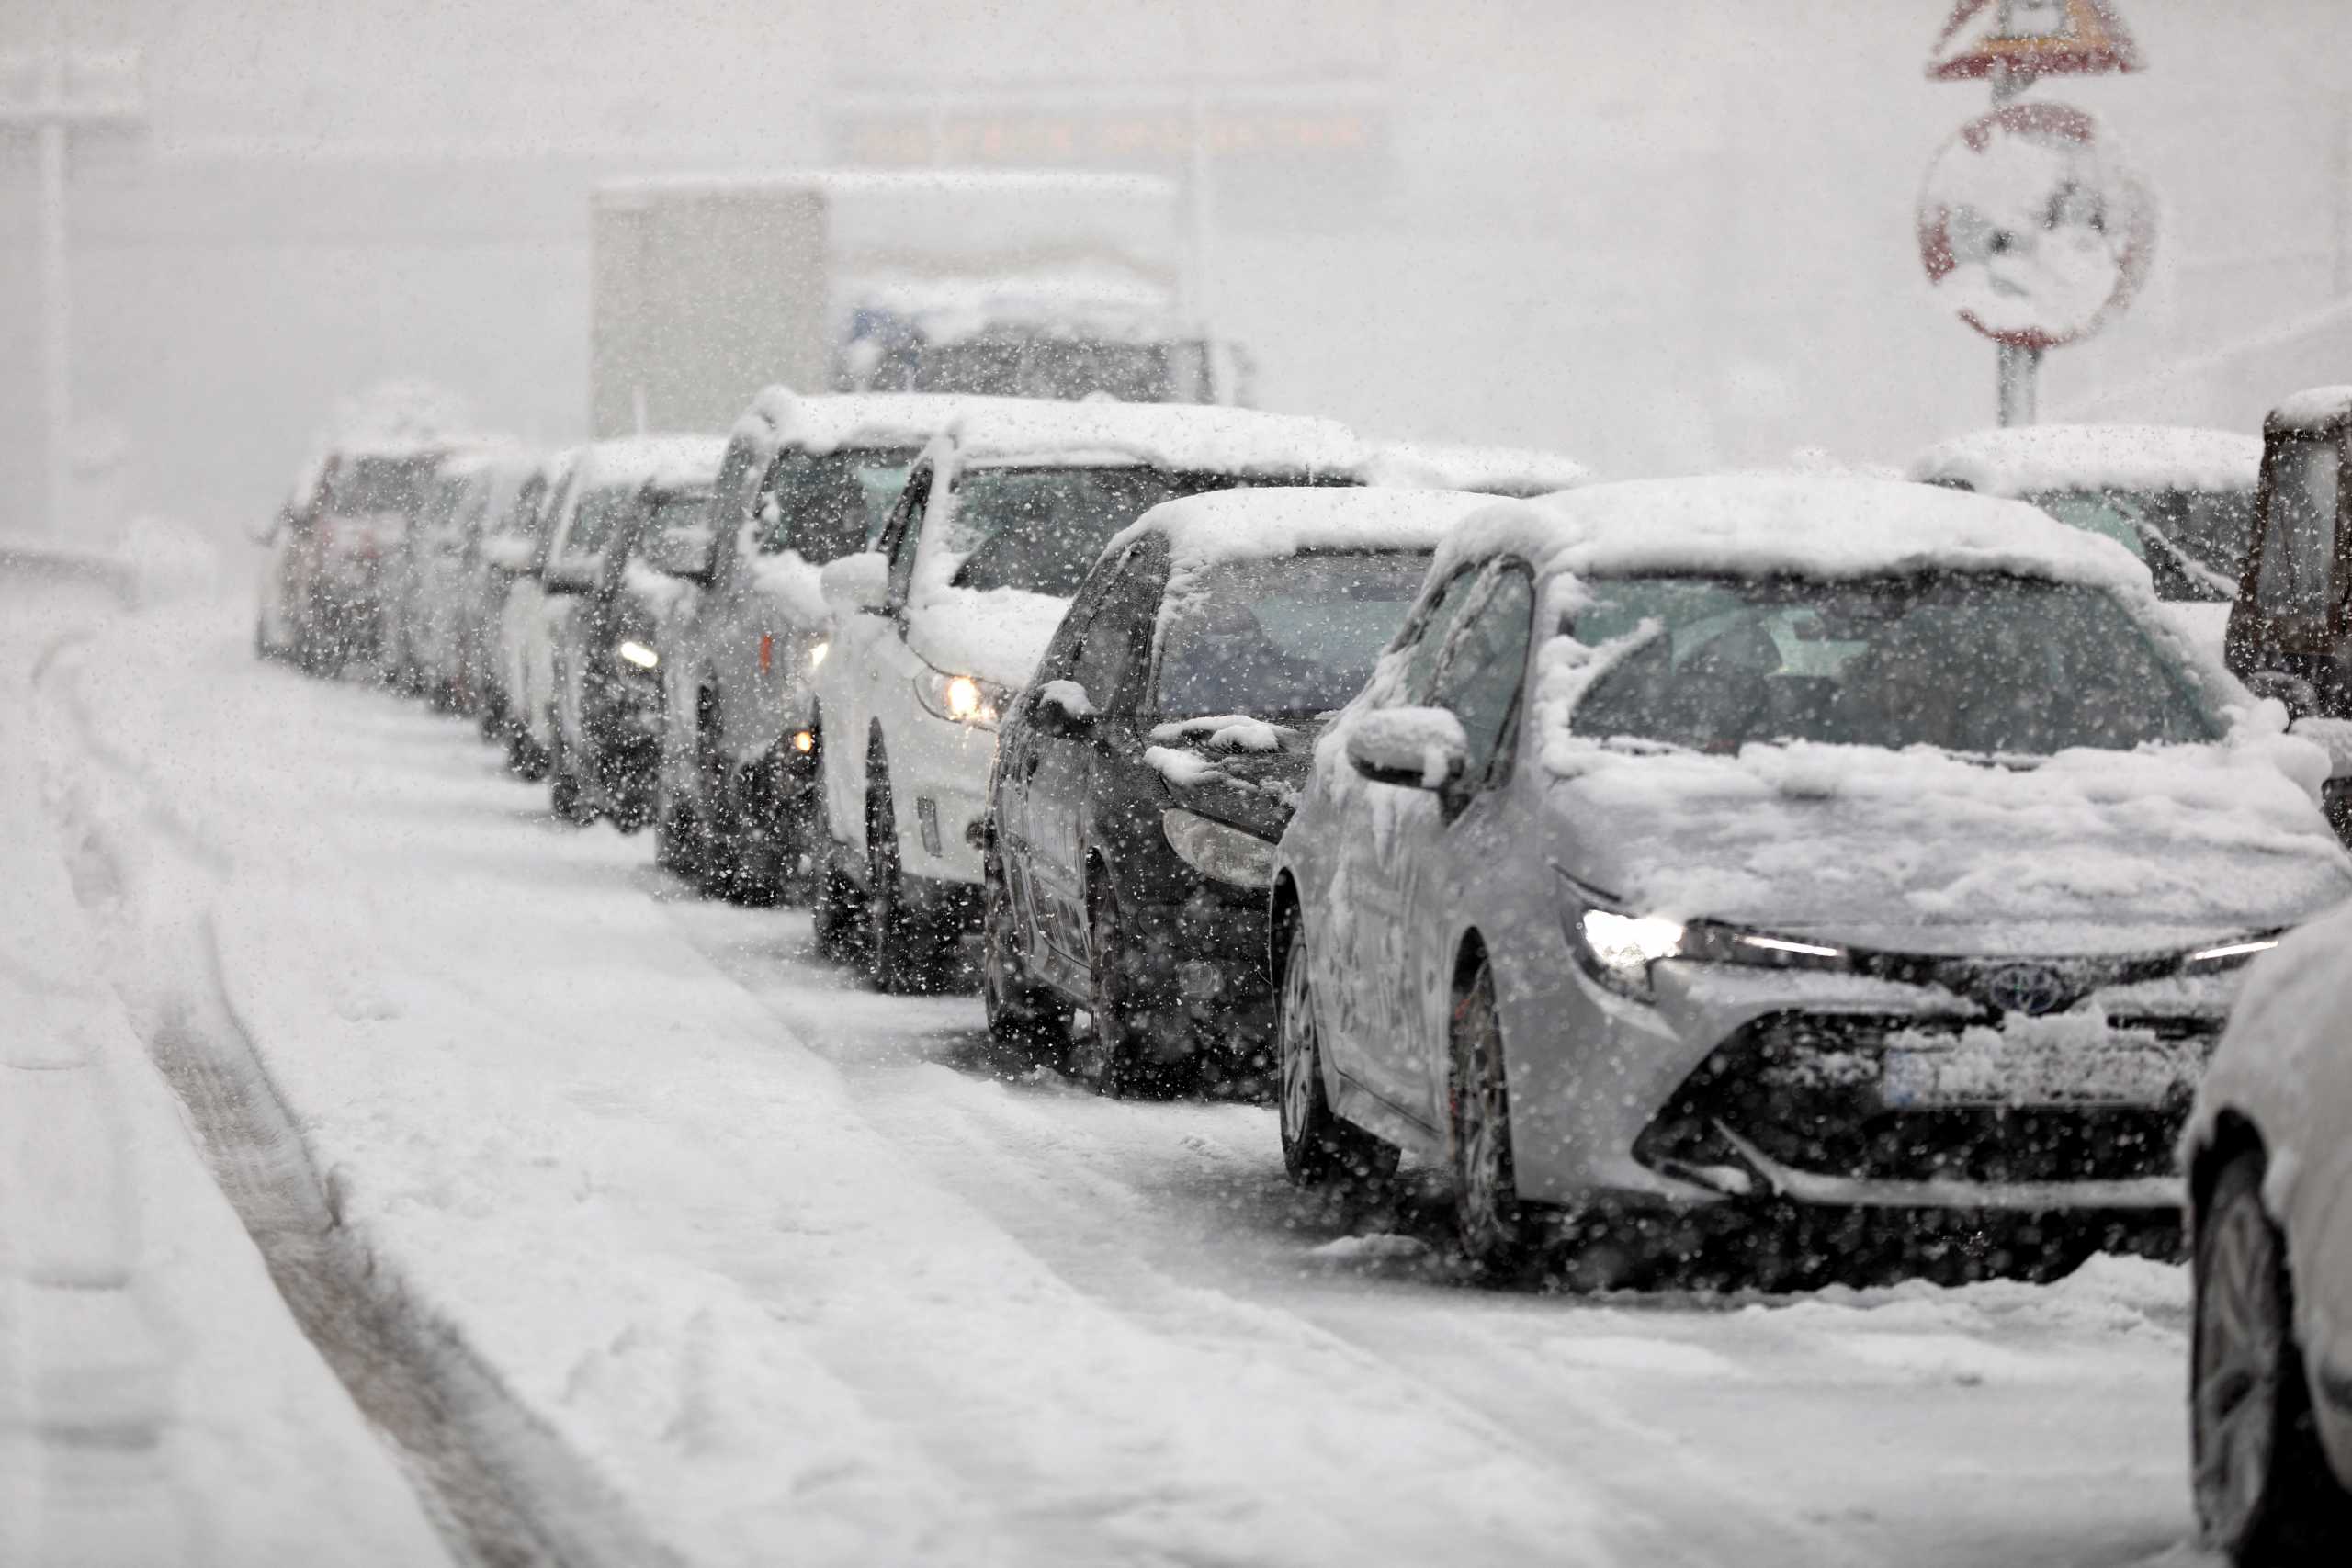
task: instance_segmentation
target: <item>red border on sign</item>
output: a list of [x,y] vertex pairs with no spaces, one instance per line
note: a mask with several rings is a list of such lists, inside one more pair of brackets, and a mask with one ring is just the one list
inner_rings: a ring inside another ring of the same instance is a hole
[[1967,23],[1999,0],[1956,0],[1951,15],[1931,50],[1926,73],[1930,80],[1951,81],[1984,79],[1999,73],[2029,76],[2103,74],[2135,72],[2144,68],[2138,47],[2109,0],[2066,0],[2074,36],[1985,39],[1969,52],[1945,61],[1939,58]]

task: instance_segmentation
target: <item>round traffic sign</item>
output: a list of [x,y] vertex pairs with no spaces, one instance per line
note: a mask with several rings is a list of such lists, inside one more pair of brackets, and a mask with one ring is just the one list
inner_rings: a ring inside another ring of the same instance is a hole
[[2089,336],[2123,310],[2146,275],[2156,238],[2155,205],[2148,190],[2091,115],[2067,106],[2040,101],[2007,105],[1962,127],[1932,160],[1918,202],[1917,222],[1922,261],[1934,291],[1970,326],[2000,343],[2021,348],[2046,349]]

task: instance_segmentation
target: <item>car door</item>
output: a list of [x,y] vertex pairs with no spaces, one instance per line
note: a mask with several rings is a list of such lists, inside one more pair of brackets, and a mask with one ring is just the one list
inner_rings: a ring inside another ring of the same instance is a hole
[[[1395,883],[1387,843],[1400,813],[1430,799],[1419,793],[1351,777],[1343,786],[1346,804],[1338,829],[1327,902],[1333,918],[1309,937],[1316,991],[1327,1010],[1327,1045],[1334,1068],[1359,1089],[1372,1094],[1398,1116],[1414,1113],[1391,1097],[1397,1086],[1381,1089],[1377,1064],[1395,1055],[1380,1039],[1402,1027],[1385,1013],[1395,1006],[1395,992],[1377,977],[1401,931],[1401,913],[1385,907]],[[1404,667],[1382,705],[1413,705],[1426,699],[1443,647],[1478,569],[1474,562],[1454,571],[1416,609],[1397,642]]]
[[1445,708],[1461,722],[1470,746],[1463,789],[1454,795],[1374,784],[1385,798],[1379,830],[1366,836],[1356,879],[1364,950],[1360,982],[1374,992],[1366,1010],[1363,1084],[1378,1098],[1432,1130],[1442,1129],[1442,1066],[1433,1078],[1429,1021],[1431,991],[1450,989],[1453,925],[1450,892],[1461,869],[1448,863],[1476,833],[1462,831],[1464,822],[1486,805],[1514,727],[1532,630],[1534,597],[1532,574],[1523,563],[1502,557],[1464,579],[1408,663],[1403,702]]
[[1053,912],[1043,927],[1054,947],[1075,963],[1088,960],[1087,884],[1091,846],[1087,829],[1093,779],[1103,748],[1111,744],[1122,705],[1131,707],[1130,675],[1148,654],[1149,627],[1165,578],[1165,554],[1144,543],[1130,547],[1100,580],[1102,592],[1082,613],[1067,678],[1083,690],[1097,721],[1080,728],[1058,728],[1048,716],[1032,721],[1031,754],[1025,759],[1029,860],[1042,905]]
[[820,757],[831,837],[863,854],[865,842],[864,810],[868,736],[887,703],[885,685],[893,680],[911,702],[911,673],[904,668],[912,656],[903,645],[903,619],[917,552],[938,479],[937,466],[925,462],[915,467],[876,543],[889,563],[889,592],[882,610],[851,615],[834,627],[831,650],[820,674],[820,721],[824,737]]
[[1062,950],[1046,940],[1046,925],[1057,916],[1048,900],[1039,896],[1031,831],[1031,787],[1038,762],[1040,693],[1048,682],[1071,677],[1080,637],[1109,573],[1100,570],[1085,582],[1047,645],[1029,687],[1012,705],[1000,733],[995,767],[994,830],[1000,864],[1014,915],[1019,952],[1043,973],[1054,972],[1049,953]]

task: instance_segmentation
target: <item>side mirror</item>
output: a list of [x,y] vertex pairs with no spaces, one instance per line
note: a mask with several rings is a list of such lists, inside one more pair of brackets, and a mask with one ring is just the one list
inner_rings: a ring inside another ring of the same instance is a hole
[[1398,707],[1363,712],[1351,720],[1344,743],[1349,761],[1362,776],[1377,783],[1432,792],[1448,792],[1459,786],[1468,772],[1468,740],[1457,718],[1445,709],[1431,707]]
[[880,613],[888,604],[888,563],[882,552],[868,550],[842,556],[820,568],[820,589],[826,604],[838,621],[857,613]]
[[713,530],[706,526],[695,525],[670,529],[650,541],[643,556],[646,564],[669,576],[707,586],[710,578],[709,566]]
[[1098,712],[1083,686],[1077,681],[1063,679],[1046,682],[1039,689],[1032,709],[1033,723],[1045,733],[1065,738],[1079,738],[1091,732]]
[[2291,716],[2313,714],[2321,705],[2316,687],[2307,679],[2285,671],[2267,670],[2251,672],[2245,677],[2245,684],[2257,698],[2282,702]]
[[2352,780],[2352,720],[2306,716],[2290,726],[2290,734],[2321,746],[2329,755],[2331,761],[2331,782]]

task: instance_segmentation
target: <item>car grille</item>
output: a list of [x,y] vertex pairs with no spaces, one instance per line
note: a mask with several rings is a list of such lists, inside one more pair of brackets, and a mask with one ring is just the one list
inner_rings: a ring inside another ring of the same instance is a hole
[[[1991,1016],[1974,1020],[1781,1013],[1759,1021],[1734,1036],[1690,1075],[1636,1142],[1635,1156],[1655,1169],[1739,1165],[1726,1130],[1781,1165],[1813,1174],[1852,1180],[2012,1183],[2129,1179],[2171,1174],[2177,1138],[2193,1091],[2193,1069],[2141,1103],[2088,1097],[2053,1104],[1986,1093],[1984,1103],[1905,1103],[1889,1090],[1886,1062],[1890,1050],[1934,1045],[1938,1034],[1957,1043],[1965,1027],[1998,1022]],[[2110,1032],[2199,1067],[2210,1055],[2219,1024],[2202,1019],[2113,1018]]]

